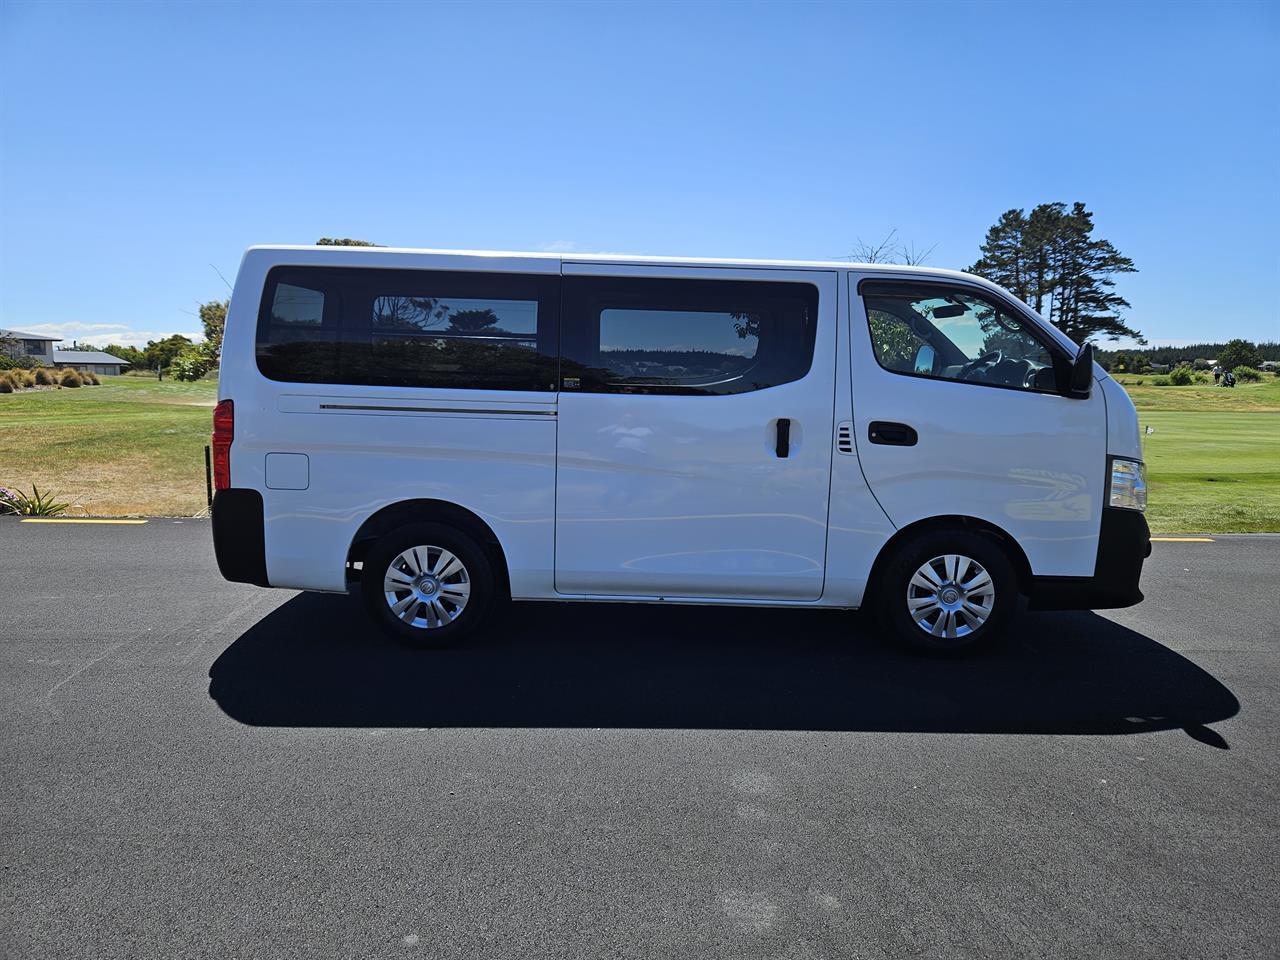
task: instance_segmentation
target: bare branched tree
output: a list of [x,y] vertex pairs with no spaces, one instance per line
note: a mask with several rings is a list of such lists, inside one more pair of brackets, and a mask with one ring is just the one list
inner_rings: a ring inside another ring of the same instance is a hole
[[922,250],[913,243],[906,243],[897,239],[897,231],[895,227],[880,243],[869,243],[858,238],[851,253],[845,258],[855,262],[917,265],[923,264],[936,248],[936,244]]
[[924,264],[936,248],[936,243],[925,249],[917,248],[913,242],[904,242],[899,247],[900,262],[906,265],[920,265]]

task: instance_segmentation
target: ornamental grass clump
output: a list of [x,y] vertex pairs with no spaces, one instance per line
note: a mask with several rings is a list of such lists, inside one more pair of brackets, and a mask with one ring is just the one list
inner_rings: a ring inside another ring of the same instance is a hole
[[51,372],[46,367],[40,367],[35,370],[34,377],[36,385],[49,386],[54,384],[54,378]]
[[56,500],[56,494],[42,493],[33,483],[31,495],[6,487],[0,487],[0,514],[15,514],[25,516],[55,516],[63,514],[70,504]]
[[60,383],[63,387],[74,388],[82,387],[83,381],[79,373],[75,369],[69,368],[63,371]]

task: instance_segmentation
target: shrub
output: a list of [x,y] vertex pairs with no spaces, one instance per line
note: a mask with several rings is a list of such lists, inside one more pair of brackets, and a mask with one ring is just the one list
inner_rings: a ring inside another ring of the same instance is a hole
[[1238,381],[1245,382],[1260,382],[1263,376],[1261,371],[1253,367],[1241,365],[1234,368],[1233,373]]
[[174,379],[181,381],[196,381],[206,374],[214,365],[216,361],[216,356],[211,356],[210,352],[205,348],[205,344],[185,348],[174,359],[169,368]]
[[36,369],[34,373],[34,380],[37,385],[52,385],[54,382],[54,377],[48,368],[42,366]]
[[1181,386],[1190,385],[1193,381],[1193,373],[1190,367],[1180,366],[1171,371],[1168,380],[1172,385]]
[[0,514],[16,514],[26,516],[54,516],[62,514],[69,507],[68,503],[55,501],[55,494],[41,493],[33,483],[31,496],[21,492],[0,486]]
[[1207,384],[1213,381],[1209,373],[1202,371],[1196,371],[1193,375],[1193,381],[1197,384]]
[[1172,383],[1170,377],[1166,376],[1158,376],[1153,378],[1152,383],[1155,386],[1168,386]]
[[60,382],[63,387],[76,388],[82,386],[82,379],[76,369],[68,368],[63,371]]

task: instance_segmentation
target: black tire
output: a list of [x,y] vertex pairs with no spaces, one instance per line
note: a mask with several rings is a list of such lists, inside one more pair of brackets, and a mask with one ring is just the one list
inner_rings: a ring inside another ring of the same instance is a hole
[[[496,582],[491,563],[483,547],[468,533],[442,523],[420,522],[400,527],[377,540],[366,553],[361,574],[361,591],[368,614],[388,636],[413,647],[430,648],[451,645],[474,633],[486,619],[495,602]],[[418,589],[406,588],[393,594],[406,611],[404,620],[395,614],[383,586],[393,561],[414,548],[432,548],[425,557],[419,549],[420,563],[397,563],[399,578],[422,583]],[[443,575],[452,566],[438,550],[447,551],[459,560],[463,570],[437,578],[430,571],[434,564]],[[464,602],[459,601],[463,583],[468,587]]]
[[[959,528],[926,531],[897,545],[882,569],[873,588],[879,620],[898,642],[917,652],[943,656],[967,655],[989,647],[1001,639],[1017,607],[1019,594],[1017,573],[1004,547],[995,538]],[[946,577],[946,557],[961,557],[988,574],[993,592],[989,606],[980,574],[972,567],[955,566],[963,572],[953,581]],[[929,567],[942,586],[936,591],[913,585],[913,578],[925,565],[937,561]],[[953,594],[947,590],[959,580],[960,589],[953,591],[959,599],[948,602]],[[917,615],[923,624],[912,614],[912,604],[918,605]],[[970,593],[963,589],[965,583],[975,585]],[[930,627],[942,630],[942,636],[930,631]]]

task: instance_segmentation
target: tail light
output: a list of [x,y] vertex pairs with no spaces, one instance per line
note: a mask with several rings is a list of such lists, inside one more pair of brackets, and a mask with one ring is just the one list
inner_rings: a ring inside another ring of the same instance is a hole
[[232,399],[225,399],[218,402],[213,413],[212,451],[214,489],[219,490],[229,489],[231,485],[230,472],[230,450],[234,437],[234,408]]

